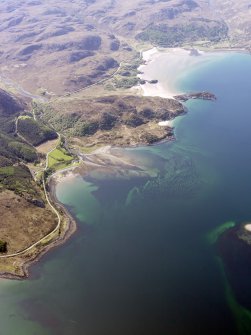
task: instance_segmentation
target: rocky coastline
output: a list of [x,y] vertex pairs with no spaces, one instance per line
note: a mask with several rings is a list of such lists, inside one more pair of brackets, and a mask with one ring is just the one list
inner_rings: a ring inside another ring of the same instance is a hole
[[174,96],[175,99],[181,102],[185,102],[192,99],[206,100],[213,101],[217,100],[217,98],[214,94],[209,92],[204,91],[202,92],[196,92],[188,93],[177,95]]

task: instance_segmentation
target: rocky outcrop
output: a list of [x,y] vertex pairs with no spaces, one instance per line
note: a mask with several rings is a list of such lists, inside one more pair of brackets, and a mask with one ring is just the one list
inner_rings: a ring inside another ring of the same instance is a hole
[[215,95],[213,93],[207,92],[195,92],[193,93],[183,94],[174,96],[175,99],[181,101],[181,102],[185,102],[191,99],[195,99],[208,100],[215,101],[217,99]]
[[157,84],[158,82],[158,80],[154,79],[147,82],[150,84]]

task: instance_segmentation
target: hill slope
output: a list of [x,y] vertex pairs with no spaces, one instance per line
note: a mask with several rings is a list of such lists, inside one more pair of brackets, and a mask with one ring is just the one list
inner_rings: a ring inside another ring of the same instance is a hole
[[77,0],[71,1],[61,0],[54,4],[49,0],[24,1],[13,0],[0,2],[1,21],[0,26],[0,63],[2,74],[2,80],[10,78],[29,91],[47,95],[71,92],[89,85],[107,77],[116,71],[121,61],[131,62],[136,56],[134,48],[136,40],[147,42],[163,46],[174,46],[193,43],[199,41],[211,44],[217,42],[226,41],[229,45],[250,47],[251,25],[249,18],[250,12],[250,3],[246,0],[239,2],[228,0],[223,3],[219,0],[208,1],[204,0],[149,0],[145,1],[139,0],[118,1],[114,0]]
[[[30,162],[34,162],[38,160],[38,155],[35,148],[25,143],[16,135],[15,126],[15,120],[28,107],[25,101],[5,91],[0,90],[0,118],[1,122],[0,131],[0,207],[1,215],[0,240],[7,243],[7,253],[13,253],[21,250],[29,246],[50,232],[55,226],[57,222],[55,215],[48,206],[42,189],[33,179],[31,173],[26,164]],[[22,273],[21,268],[17,266],[11,266],[5,259],[0,259],[0,272],[5,272],[7,268],[12,273]]]

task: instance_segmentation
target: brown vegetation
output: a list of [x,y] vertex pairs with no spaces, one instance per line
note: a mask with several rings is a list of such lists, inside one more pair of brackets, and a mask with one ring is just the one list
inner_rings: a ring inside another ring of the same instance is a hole
[[23,1],[14,0],[0,2],[1,21],[0,26],[0,63],[3,79],[7,77],[18,83],[28,91],[49,95],[67,93],[85,87],[109,76],[121,61],[130,63],[136,55],[134,50],[135,38],[159,45],[172,46],[202,42],[207,45],[217,42],[223,42],[227,45],[250,47],[250,5],[248,1],[235,2],[228,0],[223,4],[218,0],[211,2],[200,0],[173,0],[169,1],[157,0],[142,1],[138,0],[120,1],[100,0],[76,0],[72,2],[61,0],[54,3],[47,1]]
[[8,255],[17,252],[26,248],[40,239],[56,227],[57,220],[56,216],[47,208],[39,207],[37,203],[33,203],[11,191],[6,190],[0,193],[0,208],[1,216],[0,239],[6,241],[8,245]]
[[172,137],[173,133],[171,127],[162,127],[158,125],[158,121],[169,120],[185,112],[183,105],[176,100],[151,97],[113,95],[87,99],[69,100],[65,99],[62,103],[56,102],[50,105],[51,109],[47,109],[41,117],[54,126],[54,128],[68,136],[73,144],[77,142],[73,138],[78,138],[85,145],[109,144],[113,145],[126,146],[144,144],[151,144],[168,137]]
[[[143,45],[178,46],[189,45],[218,46],[251,48],[250,3],[246,0],[239,2],[226,0],[223,5],[221,0],[210,1],[196,0],[135,0],[121,1],[99,0],[61,0],[54,3],[50,1],[11,0],[0,2],[1,21],[0,26],[0,67],[1,85],[19,93],[27,99],[21,99],[8,92],[0,90],[0,210],[1,214],[0,239],[0,253],[7,250],[7,254],[22,250],[52,231],[56,224],[56,218],[46,203],[43,192],[35,182],[25,164],[29,163],[38,163],[39,156],[33,146],[57,136],[54,130],[47,128],[48,124],[66,136],[65,144],[81,150],[106,144],[125,146],[143,144],[151,144],[163,139],[172,138],[173,134],[171,127],[160,127],[157,122],[172,119],[186,111],[179,101],[157,98],[149,98],[130,95],[126,89],[138,83],[137,70],[140,61],[139,52]],[[25,261],[33,258],[43,248],[39,246],[32,254],[8,259],[0,259],[0,272],[23,274],[22,266]],[[37,98],[35,94],[51,100],[49,104],[33,105],[33,114],[27,98]],[[86,99],[83,93],[73,97],[69,94],[87,87],[95,83],[101,84],[87,90]],[[44,154],[51,146],[46,144],[39,149]],[[20,135],[17,128],[20,120]],[[111,80],[104,84],[104,79]]]

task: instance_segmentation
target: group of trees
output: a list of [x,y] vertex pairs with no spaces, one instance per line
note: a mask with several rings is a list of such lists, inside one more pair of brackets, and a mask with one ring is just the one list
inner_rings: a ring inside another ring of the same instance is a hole
[[7,134],[4,133],[0,131],[0,155],[5,157],[9,159],[13,162],[17,161],[20,159],[29,162],[37,160],[37,154],[34,148],[22,142],[17,138],[11,135]]
[[194,20],[187,23],[178,25],[170,26],[166,24],[153,24],[148,27],[145,31],[138,34],[137,39],[145,41],[149,41],[154,44],[164,47],[169,47],[180,46],[185,43],[195,42],[202,40],[213,42],[217,42],[226,39],[228,36],[228,28],[224,22],[211,20],[201,19]]
[[33,118],[27,116],[25,117],[20,117],[18,121],[18,132],[30,143],[35,146],[36,146],[48,140],[56,139],[57,137],[57,133],[52,129],[45,125],[40,121],[39,122],[34,120]]

